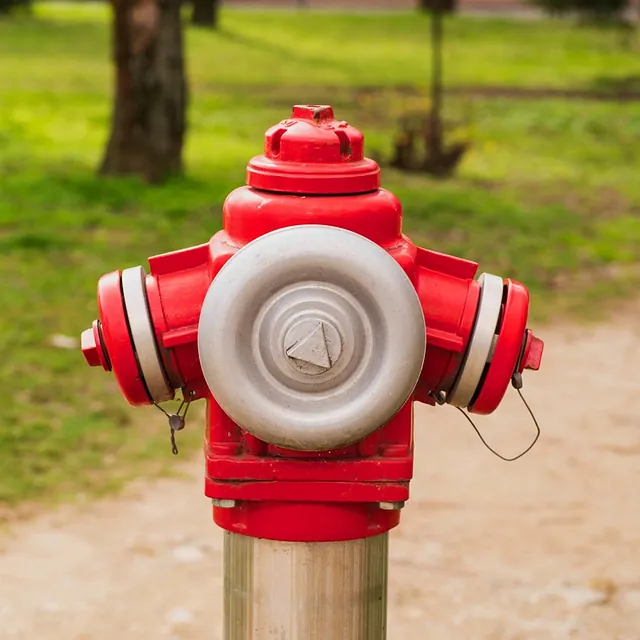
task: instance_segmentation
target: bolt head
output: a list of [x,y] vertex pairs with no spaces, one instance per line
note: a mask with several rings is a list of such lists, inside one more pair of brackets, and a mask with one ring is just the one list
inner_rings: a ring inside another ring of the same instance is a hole
[[528,349],[524,356],[523,361],[524,369],[533,370],[539,370],[541,363],[544,347],[543,341],[532,334],[532,338]]
[[81,333],[81,346],[83,355],[88,365],[92,367],[101,366],[101,363],[98,350],[95,339],[93,329],[87,329]]
[[392,511],[399,510],[403,509],[405,505],[405,501],[399,501],[395,502],[379,502],[379,508],[383,510]]
[[223,508],[227,509],[235,507],[237,503],[236,500],[230,499],[220,499],[212,498],[212,504],[214,507]]
[[106,371],[111,371],[111,364],[105,347],[101,339],[99,321],[95,320],[91,328],[84,331],[81,335],[81,348],[88,365],[93,367],[100,366]]

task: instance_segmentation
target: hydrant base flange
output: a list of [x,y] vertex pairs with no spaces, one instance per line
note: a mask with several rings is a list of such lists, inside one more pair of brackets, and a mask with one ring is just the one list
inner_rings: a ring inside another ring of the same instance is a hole
[[[257,538],[293,542],[332,542],[363,539],[385,533],[396,527],[400,521],[400,510],[389,510],[380,508],[380,502],[324,502],[281,500],[272,499],[267,501],[254,500],[243,502],[239,500],[233,508],[225,508],[213,507],[214,521],[224,530]],[[394,501],[389,502],[402,504],[404,500]]]

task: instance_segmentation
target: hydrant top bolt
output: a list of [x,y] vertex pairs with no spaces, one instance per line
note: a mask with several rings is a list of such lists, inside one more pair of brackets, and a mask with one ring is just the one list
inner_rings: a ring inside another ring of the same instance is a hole
[[334,112],[332,107],[328,105],[295,105],[293,108],[291,117],[297,119],[305,119],[314,120],[318,123],[334,120]]

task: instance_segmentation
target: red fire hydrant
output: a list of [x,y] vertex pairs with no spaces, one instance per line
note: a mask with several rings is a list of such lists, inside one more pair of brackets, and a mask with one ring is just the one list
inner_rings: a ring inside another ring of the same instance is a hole
[[[99,319],[81,337],[86,362],[113,372],[130,405],[158,404],[174,398],[178,389],[187,403],[203,397],[207,402],[205,494],[213,500],[214,521],[225,530],[225,640],[380,640],[386,637],[387,533],[399,523],[400,511],[408,497],[413,465],[413,402],[448,403],[476,414],[489,414],[498,407],[508,387],[526,369],[539,369],[544,344],[527,329],[529,294],[521,283],[487,274],[476,277],[477,263],[417,247],[401,232],[402,206],[394,194],[380,188],[380,167],[363,155],[363,134],[335,118],[330,106],[295,106],[291,118],[267,130],[263,155],[249,161],[247,185],[230,193],[223,207],[224,228],[205,244],[149,258],[149,274],[141,266],[103,275],[98,284]],[[181,412],[169,417],[174,430],[184,424]]]

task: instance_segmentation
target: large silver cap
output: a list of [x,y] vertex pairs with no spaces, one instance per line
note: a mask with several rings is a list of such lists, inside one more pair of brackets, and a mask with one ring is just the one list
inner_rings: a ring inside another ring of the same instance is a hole
[[389,421],[411,396],[422,370],[426,345],[426,329],[420,302],[411,281],[394,259],[378,245],[355,233],[330,226],[308,225],[285,228],[265,235],[246,245],[224,266],[213,281],[204,300],[199,324],[198,345],[201,364],[207,385],[224,411],[244,429],[268,443],[298,450],[327,450],[345,446],[365,438]]

